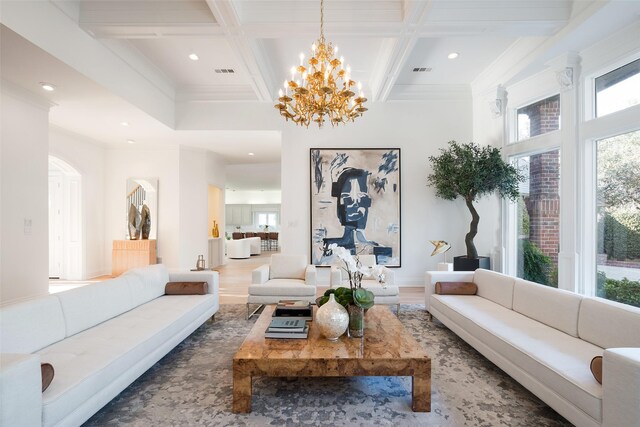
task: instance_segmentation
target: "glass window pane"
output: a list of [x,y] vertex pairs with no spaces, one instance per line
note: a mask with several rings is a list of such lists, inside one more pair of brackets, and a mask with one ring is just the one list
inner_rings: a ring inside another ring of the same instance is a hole
[[521,108],[517,109],[517,140],[519,141],[547,133],[553,131],[558,130],[560,126],[560,98],[559,94]]
[[272,213],[268,214],[268,225],[271,227],[275,227],[276,225],[276,215],[275,213]]
[[547,152],[516,158],[515,163],[527,179],[520,186],[520,195],[517,205],[517,276],[535,282],[550,286],[557,287],[558,270],[558,258],[560,235],[559,225],[560,215],[560,149]]
[[640,59],[639,59],[601,76],[595,79],[596,103],[596,117],[600,117],[629,107],[640,103]]
[[267,214],[263,213],[259,213],[258,216],[258,225],[260,225],[262,226],[267,224]]
[[601,140],[597,142],[597,256],[597,282],[596,295],[608,299],[640,307],[640,131]]

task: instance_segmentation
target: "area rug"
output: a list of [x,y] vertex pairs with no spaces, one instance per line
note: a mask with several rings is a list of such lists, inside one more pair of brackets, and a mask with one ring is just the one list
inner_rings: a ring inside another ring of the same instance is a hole
[[206,323],[89,420],[88,426],[379,426],[570,426],[568,422],[437,321],[430,322],[422,305],[402,305],[399,319],[432,357],[432,412],[415,414],[411,409],[411,382],[409,377],[308,378],[297,379],[259,378],[254,380],[251,414],[232,414],[232,358],[257,318],[245,320],[245,305],[222,305],[213,323]]

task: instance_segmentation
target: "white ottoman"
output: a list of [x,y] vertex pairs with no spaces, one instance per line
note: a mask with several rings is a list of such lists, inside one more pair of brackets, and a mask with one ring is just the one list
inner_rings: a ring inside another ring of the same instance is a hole
[[227,240],[226,247],[227,257],[234,259],[240,259],[249,258],[251,253],[250,248],[250,244],[249,239],[239,239],[237,240]]

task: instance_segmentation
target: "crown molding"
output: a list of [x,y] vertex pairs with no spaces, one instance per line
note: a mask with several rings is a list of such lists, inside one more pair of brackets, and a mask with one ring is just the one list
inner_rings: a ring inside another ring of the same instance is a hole
[[193,85],[191,86],[184,86],[177,89],[176,96],[176,102],[210,102],[233,101],[256,101],[258,100],[252,87],[248,85]]
[[1,93],[12,97],[28,103],[36,107],[44,110],[48,112],[51,108],[57,106],[58,104],[25,88],[21,86],[2,78],[0,81],[0,91]]
[[472,95],[470,86],[466,84],[459,84],[441,85],[437,84],[431,85],[400,85],[395,85],[388,98],[389,101],[415,101],[438,100],[472,100]]

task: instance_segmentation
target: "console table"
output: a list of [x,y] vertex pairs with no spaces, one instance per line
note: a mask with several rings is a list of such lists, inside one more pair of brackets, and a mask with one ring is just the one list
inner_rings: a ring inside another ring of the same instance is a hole
[[115,277],[132,268],[145,266],[147,265],[156,264],[156,240],[114,240],[112,250],[112,275]]

